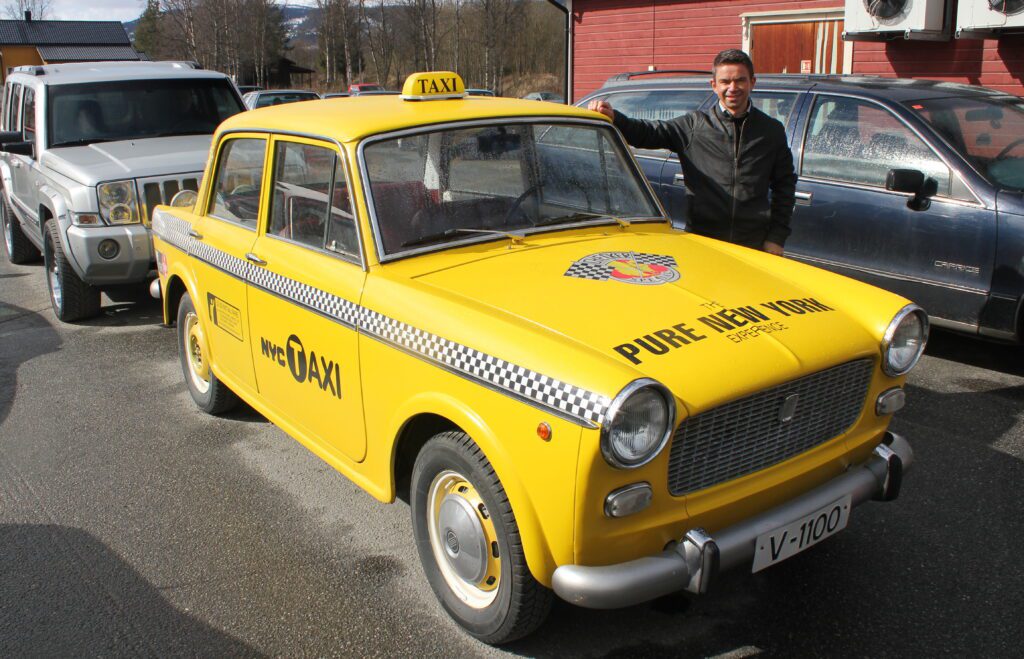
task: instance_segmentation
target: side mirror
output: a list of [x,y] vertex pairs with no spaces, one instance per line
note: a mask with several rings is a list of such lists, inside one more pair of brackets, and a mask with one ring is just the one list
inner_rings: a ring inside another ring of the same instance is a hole
[[937,195],[938,185],[936,180],[930,177],[926,177],[920,170],[908,169],[889,169],[885,188],[890,191],[913,194],[914,195],[907,203],[908,207],[916,211],[927,210],[930,206],[930,197]]
[[24,139],[22,131],[0,131],[0,144],[16,142],[20,142]]
[[34,158],[34,142],[16,141],[17,142],[4,143],[0,144],[0,150],[11,154],[28,156]]
[[189,208],[193,208],[197,201],[198,196],[196,191],[185,189],[181,189],[172,198],[170,202],[170,206],[174,207]]

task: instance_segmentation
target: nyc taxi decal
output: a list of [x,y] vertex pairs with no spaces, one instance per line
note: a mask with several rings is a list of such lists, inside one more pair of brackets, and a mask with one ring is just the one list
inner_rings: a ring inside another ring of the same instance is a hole
[[241,314],[239,309],[222,299],[208,292],[207,297],[207,303],[210,319],[214,325],[220,328],[238,340],[243,340],[243,324],[241,320]]
[[301,384],[308,383],[341,400],[340,367],[334,360],[329,360],[312,350],[307,352],[300,338],[292,333],[287,339],[283,347],[264,337],[260,337],[261,351],[262,355],[282,367],[286,367],[295,381]]
[[733,342],[739,343],[773,333],[788,330],[789,326],[781,319],[810,314],[834,311],[834,309],[813,298],[777,300],[729,308],[715,302],[710,302],[700,305],[710,312],[689,322],[681,322],[666,328],[661,328],[614,347],[614,351],[634,365],[641,364],[648,355],[661,356],[683,347],[708,339],[707,328]]
[[677,281],[680,277],[674,256],[628,252],[602,252],[589,255],[573,263],[565,273],[565,276],[600,281],[614,281],[639,285],[658,285]]
[[202,262],[270,293],[440,367],[448,371],[530,404],[537,406],[568,420],[588,426],[601,425],[612,401],[609,397],[556,379],[409,325],[322,290],[283,276],[215,248],[189,235],[190,223],[159,211],[154,213],[152,229],[160,239]]

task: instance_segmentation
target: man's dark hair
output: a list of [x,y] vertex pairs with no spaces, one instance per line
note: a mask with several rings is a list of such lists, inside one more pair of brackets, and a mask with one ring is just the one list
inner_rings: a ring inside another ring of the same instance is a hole
[[754,78],[754,67],[751,59],[748,54],[741,50],[737,49],[728,49],[720,52],[714,59],[712,73],[714,77],[717,73],[717,70],[720,65],[727,64],[740,64],[746,66],[751,77]]

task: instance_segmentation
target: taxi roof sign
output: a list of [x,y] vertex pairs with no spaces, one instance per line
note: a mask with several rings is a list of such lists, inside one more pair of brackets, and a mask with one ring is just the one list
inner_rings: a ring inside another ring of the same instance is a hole
[[466,94],[463,80],[458,74],[450,71],[416,72],[407,78],[403,86],[401,98],[405,100],[418,101],[464,98]]

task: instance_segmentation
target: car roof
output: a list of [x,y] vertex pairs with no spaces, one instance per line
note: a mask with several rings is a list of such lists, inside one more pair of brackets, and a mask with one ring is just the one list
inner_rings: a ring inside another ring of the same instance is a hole
[[28,78],[37,80],[43,84],[66,84],[163,78],[196,78],[223,79],[228,77],[220,72],[197,69],[195,64],[190,62],[84,62],[82,63],[54,64],[38,66],[24,66],[14,68],[9,77],[21,74]]
[[[826,75],[769,74],[757,75],[757,88],[763,91],[767,88],[778,89],[809,90],[838,93],[848,92],[880,100],[904,101],[955,96],[1006,96],[1007,94],[984,87],[951,82],[922,79],[896,78],[875,76]],[[705,75],[673,76],[657,77],[640,74],[621,74],[611,77],[602,88],[592,93],[601,93],[672,87],[696,88],[710,92],[708,81],[710,73]]]
[[233,116],[220,125],[220,131],[266,131],[316,134],[342,142],[349,142],[373,135],[407,128],[478,119],[496,119],[542,117],[565,117],[608,120],[603,115],[580,108],[537,101],[481,96],[469,96],[459,99],[420,101],[408,101],[397,95],[363,95],[344,98],[335,98],[261,108]]

